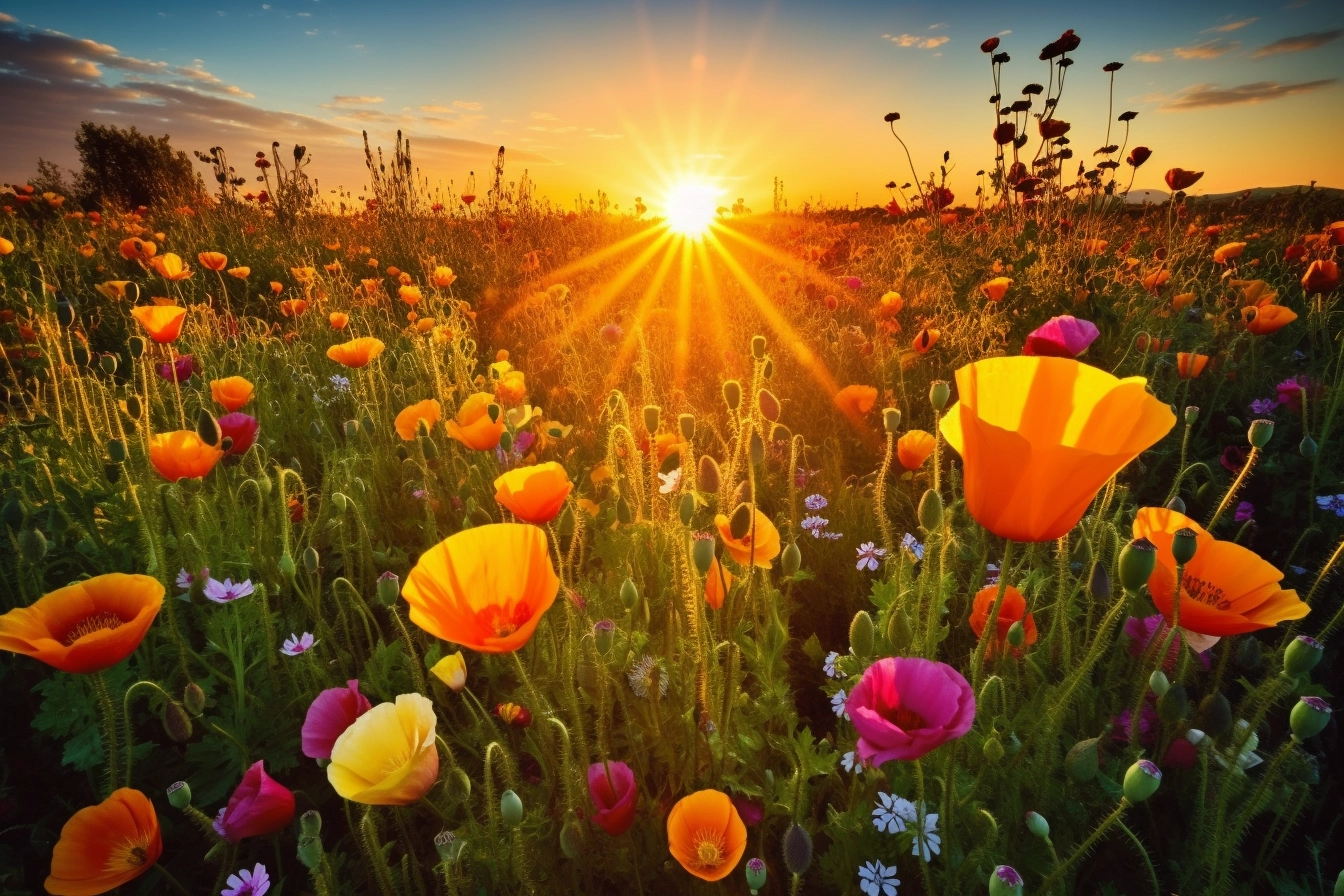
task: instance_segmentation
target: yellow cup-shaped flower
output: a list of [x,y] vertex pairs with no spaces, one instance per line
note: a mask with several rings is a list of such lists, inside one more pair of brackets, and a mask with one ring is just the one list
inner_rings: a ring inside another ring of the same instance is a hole
[[467,674],[467,668],[463,654],[460,650],[444,657],[431,667],[430,672],[454,692],[460,692],[465,686]]
[[962,456],[965,469],[965,493],[968,510],[981,525],[1003,538],[1027,542],[1053,541],[1076,526],[1099,489],[1124,466],[1163,437],[1176,423],[1170,408],[1147,392],[1145,377],[1119,378],[1075,360],[1055,357],[996,357],[967,365],[955,372],[960,400],[951,407],[939,426],[949,445]]
[[212,398],[230,412],[238,411],[250,401],[253,395],[254,387],[250,381],[240,375],[210,381],[210,387]]
[[363,714],[338,737],[332,748],[331,762],[327,769],[329,782],[342,798],[368,805],[407,805],[421,799],[437,781],[439,758],[435,738],[436,718],[431,700],[419,694],[402,694],[392,703],[382,703]]

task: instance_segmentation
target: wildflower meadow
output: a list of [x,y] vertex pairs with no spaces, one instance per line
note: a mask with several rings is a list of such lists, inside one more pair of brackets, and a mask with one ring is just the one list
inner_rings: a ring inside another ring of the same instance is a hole
[[[900,113],[871,116],[894,159],[886,207],[722,208],[691,191],[666,214],[542,200],[504,151],[470,192],[430,192],[413,177],[409,146],[386,168],[370,155],[368,195],[325,199],[306,178],[304,146],[198,153],[217,175],[210,190],[142,207],[84,204],[33,182],[6,186],[0,216],[0,651],[0,893],[381,896],[548,894],[1339,894],[1344,866],[1338,722],[1344,538],[1344,314],[1339,270],[1344,198],[1327,188],[1198,196],[1205,163],[1173,146],[1143,147],[1143,119],[1119,108],[1062,119],[1068,66],[1103,66],[1069,30],[1031,62],[1052,77],[1017,94],[1007,37],[985,41],[987,107],[976,195],[954,195],[948,158],[911,158]],[[1136,171],[1161,159],[1170,193],[1149,204],[1126,200]]]

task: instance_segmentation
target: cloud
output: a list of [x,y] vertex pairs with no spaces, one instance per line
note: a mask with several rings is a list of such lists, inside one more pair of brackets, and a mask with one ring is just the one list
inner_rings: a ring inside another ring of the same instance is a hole
[[14,17],[6,13],[0,12],[0,23],[13,23],[18,20]]
[[539,112],[535,111],[531,113],[532,119],[552,121],[558,120],[558,116],[549,112]]
[[1159,63],[1164,61],[1164,57],[1158,53],[1149,51],[1136,53],[1132,56],[1133,61],[1148,63]]
[[623,139],[624,134],[618,133],[609,133],[594,132],[587,134],[590,138],[602,140],[610,140]]
[[1344,29],[1333,29],[1333,30],[1317,32],[1283,38],[1275,41],[1256,50],[1252,58],[1262,58],[1283,53],[1292,53],[1310,50],[1332,43],[1344,35]]
[[1235,41],[1229,42],[1219,38],[1189,47],[1176,47],[1173,51],[1178,58],[1188,60],[1204,60],[1217,58],[1238,48],[1241,44]]
[[926,37],[904,33],[896,36],[884,33],[883,38],[891,41],[901,47],[915,47],[925,49],[934,49],[949,42],[950,38],[945,35]]
[[1235,31],[1250,25],[1258,21],[1258,17],[1252,17],[1245,19],[1226,23],[1207,29],[1216,32],[1225,33]]
[[929,26],[927,30],[931,31],[940,29],[948,27],[946,22],[939,22]]
[[385,102],[384,98],[380,96],[352,95],[336,95],[332,98],[335,104],[341,106],[364,105],[373,105],[380,104]]
[[471,111],[481,111],[484,107],[482,103],[474,101],[470,101],[454,100],[452,104],[455,108]]
[[1154,97],[1163,101],[1160,109],[1166,111],[1177,111],[1242,104],[1257,104],[1293,95],[1305,93],[1332,86],[1339,82],[1338,77],[1304,82],[1282,84],[1271,81],[1256,82],[1223,89],[1214,84],[1199,84],[1190,86],[1170,97]]

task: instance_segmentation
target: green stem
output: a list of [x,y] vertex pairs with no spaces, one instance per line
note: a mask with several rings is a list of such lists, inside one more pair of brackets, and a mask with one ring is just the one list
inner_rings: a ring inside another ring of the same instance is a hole
[[1121,817],[1130,804],[1126,798],[1122,797],[1117,807],[1070,856],[1065,862],[1057,866],[1050,876],[1046,878],[1039,888],[1041,892],[1048,894],[1053,886],[1060,881],[1067,872],[1068,868],[1095,845],[1102,835],[1114,824],[1120,821]]
[[1244,465],[1225,494],[1204,528],[1212,533],[1222,513],[1226,510],[1232,499],[1238,492],[1242,484],[1252,469],[1259,455],[1259,449],[1253,445]]
[[132,785],[133,743],[133,726],[130,708],[132,694],[140,687],[148,687],[158,691],[167,701],[171,701],[171,697],[154,681],[142,680],[133,684],[125,693],[122,706],[124,730],[125,767],[125,780],[127,788]]
[[[922,760],[916,759],[914,763],[916,774],[918,809],[916,821],[915,844],[920,860],[925,892],[928,896],[937,896],[937,892],[934,884],[929,862],[926,856],[924,843],[925,821],[925,782],[921,764]],[[950,824],[950,820],[944,819],[944,825]]]
[[101,671],[92,676],[101,711],[106,741],[107,755],[107,794],[109,795],[117,789],[119,778],[119,750],[115,708],[107,687],[104,675]]
[[190,896],[190,892],[162,865],[157,863],[152,867],[163,876],[175,890],[183,894],[183,896]]
[[1132,841],[1147,867],[1155,896],[1161,896],[1160,884],[1155,870],[1147,851],[1134,833],[1121,821],[1115,822],[1120,830]]
[[972,660],[972,687],[978,689],[983,664],[993,644],[997,643],[997,624],[1007,587],[1011,561],[1013,557],[1015,542],[1006,539],[1000,570],[998,586],[996,597],[978,641]]

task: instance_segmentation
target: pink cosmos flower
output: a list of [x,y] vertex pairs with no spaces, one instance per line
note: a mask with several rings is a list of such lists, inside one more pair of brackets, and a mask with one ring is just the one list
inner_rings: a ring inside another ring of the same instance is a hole
[[1029,356],[1035,355],[1072,358],[1082,354],[1099,335],[1099,330],[1093,323],[1066,314],[1051,319],[1028,335],[1022,354]]
[[356,679],[347,681],[347,687],[322,690],[309,707],[301,732],[303,755],[315,759],[330,759],[333,745],[339,736],[359,717],[371,708],[370,701],[359,692],[359,683]]
[[246,452],[255,441],[259,426],[255,418],[245,413],[239,412],[233,412],[217,419],[222,436],[233,439],[232,444],[227,453],[231,455],[240,455]]
[[591,764],[588,773],[588,783],[590,796],[596,810],[592,819],[611,836],[618,836],[626,832],[634,822],[638,799],[638,790],[633,771],[626,763],[609,761]]
[[221,809],[213,824],[215,831],[231,842],[236,843],[247,837],[271,834],[285,827],[294,816],[295,802],[293,793],[264,772],[264,761],[259,760],[248,769],[225,808]]
[[311,633],[306,632],[300,636],[292,633],[290,637],[285,640],[280,652],[287,656],[298,656],[311,650],[318,642]]
[[960,673],[946,664],[919,658],[889,657],[878,661],[868,668],[848,698],[846,705],[859,736],[856,748],[860,758],[871,767],[879,767],[888,760],[918,760],[948,740],[961,737],[971,728],[975,713],[975,699],[971,687]]

